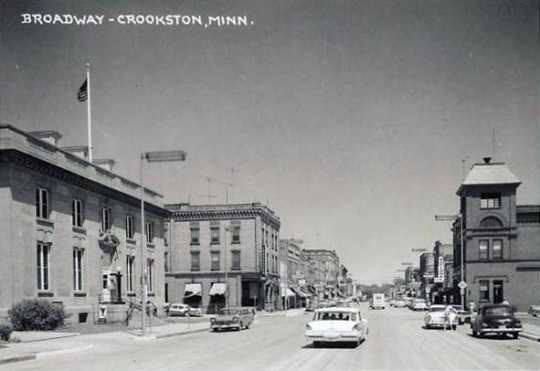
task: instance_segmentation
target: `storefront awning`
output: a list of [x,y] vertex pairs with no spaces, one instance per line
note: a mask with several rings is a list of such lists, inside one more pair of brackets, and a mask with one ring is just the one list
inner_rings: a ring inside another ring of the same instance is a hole
[[185,285],[184,296],[184,298],[190,297],[198,295],[200,296],[202,291],[202,288],[200,283],[189,283]]
[[211,288],[209,294],[210,296],[217,295],[224,295],[226,292],[227,288],[226,283],[214,283]]
[[310,297],[313,296],[311,292],[309,292],[308,288],[304,287],[301,287],[300,290],[306,297]]
[[[296,294],[289,288],[286,289],[286,294],[287,298],[296,296]],[[283,291],[282,292],[281,296],[284,297],[285,297],[285,295]]]

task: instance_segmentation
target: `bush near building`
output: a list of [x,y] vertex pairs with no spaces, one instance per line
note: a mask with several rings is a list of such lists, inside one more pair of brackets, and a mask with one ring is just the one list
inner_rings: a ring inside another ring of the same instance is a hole
[[8,313],[10,319],[14,329],[18,331],[33,330],[53,330],[64,324],[65,314],[63,308],[53,304],[45,300],[35,299],[27,299],[15,304]]
[[13,328],[11,325],[7,324],[3,324],[1,325],[0,326],[0,339],[4,341],[9,341],[11,333],[12,333],[13,329]]

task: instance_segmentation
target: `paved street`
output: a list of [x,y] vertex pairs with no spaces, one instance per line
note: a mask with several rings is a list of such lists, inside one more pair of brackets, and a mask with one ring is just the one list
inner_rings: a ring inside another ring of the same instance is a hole
[[312,314],[303,314],[287,317],[279,315],[258,318],[251,329],[239,332],[210,333],[206,332],[157,340],[97,344],[92,348],[82,352],[6,365],[11,370],[131,370],[251,370],[255,369],[274,370],[342,370],[377,369],[383,370],[412,369],[435,369],[456,370],[487,369],[491,370],[528,369],[537,369],[540,364],[540,344],[524,339],[479,339],[471,337],[468,326],[461,326],[457,332],[446,332],[439,330],[425,330],[421,328],[423,313],[391,308],[381,311],[368,311],[363,304],[362,309],[370,323],[370,338],[360,346],[355,348],[339,345],[317,348],[307,345],[303,337],[304,326]]

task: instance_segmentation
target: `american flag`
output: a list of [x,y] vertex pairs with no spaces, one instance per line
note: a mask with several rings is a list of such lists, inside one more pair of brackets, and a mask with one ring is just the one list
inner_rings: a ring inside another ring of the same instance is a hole
[[77,94],[77,98],[80,102],[84,102],[87,100],[88,96],[88,87],[87,80],[86,78],[84,82],[79,89]]

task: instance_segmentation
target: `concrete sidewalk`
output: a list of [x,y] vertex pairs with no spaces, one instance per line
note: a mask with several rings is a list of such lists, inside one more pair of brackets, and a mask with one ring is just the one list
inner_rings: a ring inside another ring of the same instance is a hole
[[152,327],[148,329],[146,336],[140,337],[141,329],[100,333],[96,334],[80,335],[76,333],[37,332],[17,333],[18,338],[23,337],[22,341],[18,343],[4,343],[4,347],[0,348],[0,367],[5,364],[22,361],[58,356],[64,354],[74,353],[89,350],[93,348],[100,349],[106,349],[112,347],[128,347],[138,340],[149,341],[169,337],[209,331],[209,320],[208,322],[188,323],[175,323]]
[[530,340],[536,341],[540,342],[540,326],[534,324],[526,323],[522,322],[523,328],[523,332],[519,335]]

